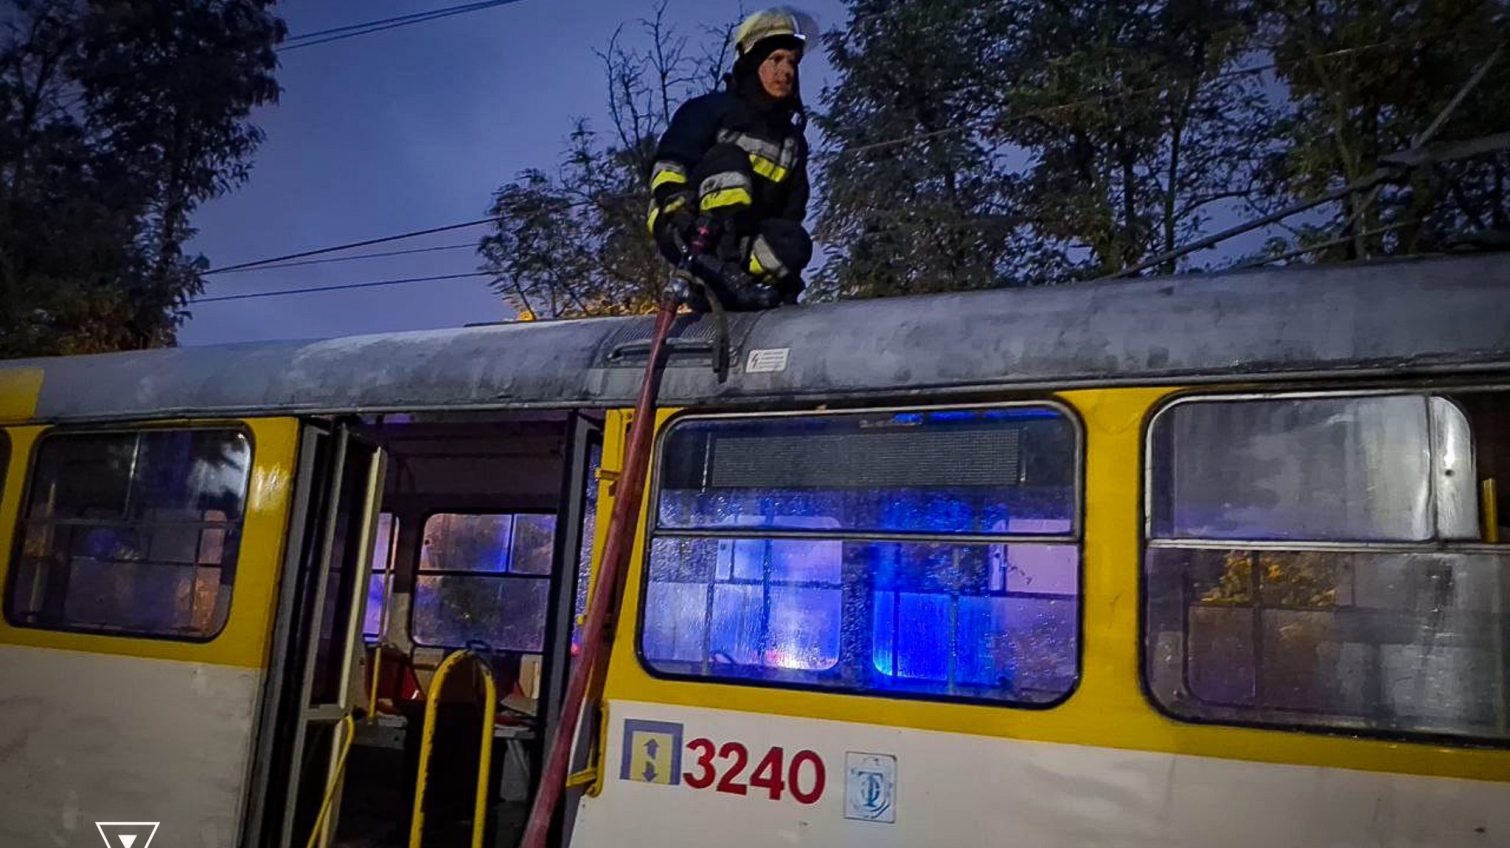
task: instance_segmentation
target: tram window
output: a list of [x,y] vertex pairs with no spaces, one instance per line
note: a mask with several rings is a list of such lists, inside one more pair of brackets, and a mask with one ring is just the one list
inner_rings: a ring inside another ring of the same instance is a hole
[[1450,398],[1409,395],[1230,400],[1176,404],[1156,418],[1151,435],[1151,534],[1145,558],[1147,685],[1158,703],[1175,716],[1198,720],[1508,740],[1502,647],[1510,626],[1503,588],[1510,584],[1510,551],[1491,545],[1490,515],[1480,527],[1476,457],[1503,454],[1504,430],[1489,423],[1504,420],[1510,396],[1484,393]]
[[832,669],[838,661],[841,608],[841,541],[778,539],[707,539],[667,538],[653,543],[645,650],[649,657],[692,662],[708,660],[742,666],[817,671]]
[[428,646],[461,647],[479,641],[492,650],[538,653],[543,647],[554,548],[555,514],[436,514],[426,521],[414,596],[411,630],[415,642]]
[[[1161,419],[1155,435],[1159,461],[1154,470],[1154,534],[1158,537],[1255,540],[1421,541],[1437,536],[1437,517],[1455,524],[1450,535],[1461,535],[1463,512],[1433,516],[1430,501],[1434,484],[1440,497],[1474,486],[1471,474],[1433,478],[1433,432],[1449,435],[1460,426],[1462,414],[1448,401],[1409,395],[1196,403],[1174,406]],[[1449,445],[1438,453],[1439,461],[1454,453]],[[1474,516],[1468,512],[1468,533],[1473,533]]]
[[374,533],[373,548],[371,557],[372,567],[364,615],[363,636],[368,639],[376,639],[380,634],[382,623],[385,585],[390,579],[387,573],[392,566],[393,542],[396,536],[397,518],[389,513],[381,513],[378,518]]
[[23,626],[200,640],[211,638],[222,629],[228,617],[247,489],[252,446],[241,431],[226,428],[49,434],[39,443],[24,515],[17,568],[9,587],[5,612],[12,623]]
[[1073,688],[1078,672],[1078,549],[1075,536],[1077,434],[1070,420],[1047,406],[927,412],[692,419],[673,425],[664,442],[640,642],[641,655],[652,669],[665,674],[1025,704],[1055,703]]
[[829,516],[847,531],[856,533],[977,534],[1066,534],[1072,530],[1075,507],[1075,430],[1057,410],[1035,407],[855,415],[826,415],[692,420],[676,425],[666,437],[661,475],[658,526],[670,530],[723,529],[735,527],[801,531],[810,516]]

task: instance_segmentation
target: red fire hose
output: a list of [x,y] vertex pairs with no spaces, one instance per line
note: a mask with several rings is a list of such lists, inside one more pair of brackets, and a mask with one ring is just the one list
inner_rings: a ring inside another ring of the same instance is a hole
[[611,634],[607,631],[611,611],[618,609],[620,576],[626,568],[640,516],[654,425],[654,418],[665,343],[678,309],[675,301],[667,297],[657,311],[647,364],[636,403],[627,447],[600,564],[593,586],[581,643],[581,650],[572,668],[559,723],[547,749],[546,761],[520,848],[544,848],[554,813],[563,793],[577,727],[586,693]]

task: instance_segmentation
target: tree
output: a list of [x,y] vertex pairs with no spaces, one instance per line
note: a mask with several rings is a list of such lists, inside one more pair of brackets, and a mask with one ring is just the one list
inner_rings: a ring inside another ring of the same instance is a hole
[[[1136,4],[1073,0],[845,0],[850,19],[823,40],[838,79],[821,96],[816,235],[824,262],[811,276],[808,298],[863,297],[1079,281],[1121,273],[1243,219],[1331,192],[1382,167],[1387,154],[1413,146],[1469,78],[1509,37],[1505,0],[1158,0]],[[628,51],[617,36],[603,54],[612,130],[605,138],[580,121],[559,172],[526,171],[495,196],[499,227],[481,246],[499,290],[526,314],[599,314],[643,310],[650,304],[665,272],[641,226],[650,149],[676,102],[718,80],[687,58],[686,41],[662,26],[660,12],[640,28],[652,47]],[[1386,184],[1263,232],[1273,237],[1262,255],[1242,258],[1231,245],[1205,255],[1157,261],[1163,274],[1301,254],[1322,261],[1440,250],[1466,230],[1510,230],[1510,153],[1406,170]],[[1510,105],[1509,53],[1439,127],[1438,142],[1502,133]]]
[[250,157],[263,135],[247,121],[253,107],[277,101],[274,47],[286,30],[268,11],[271,0],[185,0],[173,3],[120,0],[12,0],[2,14],[7,29],[0,44],[0,356],[76,353],[171,344],[191,297],[202,289],[203,258],[184,258],[181,245],[194,234],[188,220],[200,202],[234,188],[248,176]]
[[[1503,0],[1445,0],[1426,4],[1400,0],[1275,0],[1267,28],[1293,109],[1281,126],[1288,148],[1264,193],[1276,202],[1310,198],[1376,171],[1385,155],[1409,149],[1492,53],[1510,40],[1510,25]],[[1298,246],[1329,244],[1316,254],[1324,261],[1437,251],[1455,237],[1475,230],[1510,229],[1509,154],[1502,153],[1417,169],[1375,191],[1357,194],[1322,209],[1320,220],[1272,246],[1277,253]],[[1433,141],[1462,140],[1504,131],[1504,116],[1510,113],[1510,56],[1501,56],[1488,75],[1448,117]]]
[[827,142],[816,159],[822,171],[817,236],[830,250],[830,260],[816,279],[813,294],[821,296],[874,296],[996,286],[1018,273],[1042,252],[1030,244],[1019,214],[1021,182],[1012,175],[1006,152],[995,142],[981,118],[991,113],[1001,84],[1000,64],[1014,26],[1008,4],[947,0],[925,4],[853,0],[847,29],[830,32],[823,41],[840,81],[821,95],[825,111],[817,120]]
[[1270,151],[1269,113],[1259,80],[1235,69],[1252,47],[1259,11],[1241,0],[1180,0],[1134,5],[1071,0],[947,1],[919,5],[852,0],[849,28],[827,39],[840,80],[825,96],[826,169],[820,232],[837,258],[826,274],[838,293],[851,296],[1065,281],[1117,271],[1200,232],[1214,210],[1251,190]]
[[[1074,2],[1033,3],[1008,72],[1006,108],[996,121],[1004,141],[1030,152],[1023,212],[1034,232],[1077,257],[1073,276],[1100,276],[1118,271],[1176,246],[1203,231],[1213,212],[1251,193],[1273,149],[1273,115],[1258,78],[1239,64],[1253,52],[1260,10],[1246,0],[1169,0],[1139,5]],[[1161,270],[1172,274],[1178,266],[1170,261]]]
[[[490,214],[498,219],[494,230],[484,237],[478,249],[484,259],[483,270],[494,275],[493,287],[525,318],[604,315],[644,312],[653,308],[668,271],[645,230],[650,199],[648,181],[655,145],[679,102],[717,86],[726,57],[722,50],[701,55],[692,54],[688,38],[666,23],[664,0],[651,18],[638,22],[646,47],[629,46],[622,26],[599,53],[605,77],[610,135],[605,139],[584,119],[577,120],[560,168],[553,174],[537,169],[526,170],[496,192]],[[728,43],[727,31],[716,31],[720,46]]]

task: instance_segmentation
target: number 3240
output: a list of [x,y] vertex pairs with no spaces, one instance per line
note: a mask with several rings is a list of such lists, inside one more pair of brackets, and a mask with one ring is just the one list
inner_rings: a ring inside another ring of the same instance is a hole
[[687,743],[687,748],[694,753],[693,767],[684,773],[683,781],[694,789],[716,788],[718,792],[745,796],[751,787],[765,790],[771,800],[780,800],[785,792],[801,804],[814,804],[822,797],[826,782],[826,771],[821,757],[813,751],[804,749],[794,754],[788,763],[783,747],[772,747],[758,763],[746,783],[742,777],[750,761],[749,750],[740,742],[726,742],[720,747],[707,738],[696,738]]

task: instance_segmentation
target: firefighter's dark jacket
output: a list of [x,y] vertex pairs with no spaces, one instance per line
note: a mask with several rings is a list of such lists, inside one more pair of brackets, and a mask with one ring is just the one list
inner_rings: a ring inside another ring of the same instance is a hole
[[[659,214],[680,211],[717,214],[725,210],[743,213],[746,220],[785,219],[799,224],[804,220],[810,191],[807,169],[808,154],[801,109],[781,103],[759,103],[732,91],[721,91],[693,98],[678,109],[659,144],[651,176],[653,199],[649,223],[653,233]],[[735,145],[747,155],[754,179],[747,190],[735,176],[721,183],[719,175],[694,174],[707,152],[720,145]],[[700,185],[689,184],[694,176],[700,177]]]

